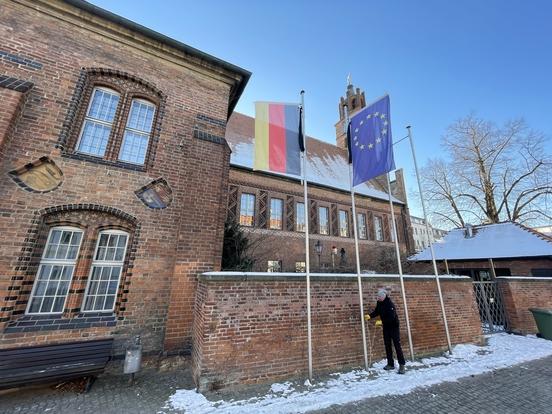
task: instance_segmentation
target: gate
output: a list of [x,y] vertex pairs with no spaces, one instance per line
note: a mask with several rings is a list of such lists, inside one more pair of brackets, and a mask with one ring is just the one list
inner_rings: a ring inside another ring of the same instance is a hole
[[473,285],[479,312],[480,319],[482,324],[483,333],[492,333],[505,331],[508,329],[506,317],[503,305],[502,296],[498,288],[496,281],[474,281]]

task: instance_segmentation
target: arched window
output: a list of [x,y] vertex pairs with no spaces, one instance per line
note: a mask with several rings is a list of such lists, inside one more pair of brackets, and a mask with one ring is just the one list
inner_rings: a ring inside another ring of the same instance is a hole
[[100,232],[96,246],[84,298],[82,312],[100,312],[113,311],[115,304],[115,300],[119,285],[125,257],[129,237],[128,233],[117,230],[109,230]]
[[80,247],[83,233],[80,229],[72,227],[55,227],[50,230],[31,293],[27,308],[27,314],[48,314],[63,313],[65,304],[75,268]]
[[77,146],[77,151],[83,153],[100,157],[104,157],[111,134],[116,112],[118,107],[120,95],[111,89],[96,87],[93,91],[82,127]]
[[130,74],[103,68],[83,69],[65,123],[67,127],[63,130],[58,142],[64,153],[70,157],[142,171],[150,167],[155,157],[155,153],[161,130],[161,122],[164,111],[166,96],[153,85]]
[[142,99],[133,99],[131,105],[129,116],[128,116],[120,152],[119,156],[119,160],[126,162],[137,164],[144,164],[147,152],[155,111],[155,106],[151,103]]

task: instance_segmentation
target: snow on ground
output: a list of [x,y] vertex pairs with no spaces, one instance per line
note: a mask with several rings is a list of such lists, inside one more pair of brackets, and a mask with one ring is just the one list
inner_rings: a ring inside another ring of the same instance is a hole
[[313,410],[325,408],[335,404],[344,404],[372,397],[407,394],[417,388],[452,381],[552,355],[552,342],[532,336],[516,336],[502,333],[488,336],[488,346],[456,345],[451,355],[423,359],[418,362],[407,362],[407,375],[398,375],[395,371],[387,372],[382,370],[386,360],[375,363],[370,371],[358,370],[345,373],[332,374],[329,380],[316,383],[309,387],[299,383],[286,382],[273,384],[267,394],[243,400],[217,401],[209,401],[203,395],[192,390],[178,390],[170,398],[168,402],[172,408],[182,410],[189,414],[227,414],[268,413],[274,414],[295,413],[303,413]]

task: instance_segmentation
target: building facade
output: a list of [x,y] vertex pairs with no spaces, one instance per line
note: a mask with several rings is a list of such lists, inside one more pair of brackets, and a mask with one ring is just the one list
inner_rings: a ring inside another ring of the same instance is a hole
[[424,219],[414,216],[410,216],[411,223],[412,227],[412,233],[414,244],[415,251],[418,252],[422,251],[432,243],[442,240],[445,235],[446,235],[447,231],[439,229],[433,227],[429,223],[429,234],[427,231]]
[[25,1],[17,0],[0,3],[0,232],[4,238],[0,248],[0,349],[109,337],[114,337],[114,356],[121,355],[129,337],[141,335],[146,355],[189,351],[197,273],[220,268],[228,184],[230,150],[224,139],[227,121],[249,77],[250,73],[80,0]]
[[[304,208],[308,209],[309,221],[311,269],[316,271],[343,272],[356,271],[351,197],[349,190],[349,175],[346,144],[343,129],[345,104],[352,114],[366,106],[363,92],[349,84],[345,97],[340,98],[339,109],[340,118],[336,125],[336,146],[311,137],[306,138],[307,158],[308,203],[305,207],[303,184],[296,178],[253,170],[253,155],[254,119],[235,112],[228,122],[226,138],[232,150],[230,162],[228,219],[239,223],[251,240],[252,246],[249,253],[254,260],[253,270],[290,272],[305,271],[305,235]],[[362,271],[396,272],[396,266],[388,190],[385,178],[379,177],[355,188],[355,198],[361,267]],[[403,256],[413,251],[413,243],[411,237],[410,220],[402,171],[398,169],[391,186],[399,242]]]

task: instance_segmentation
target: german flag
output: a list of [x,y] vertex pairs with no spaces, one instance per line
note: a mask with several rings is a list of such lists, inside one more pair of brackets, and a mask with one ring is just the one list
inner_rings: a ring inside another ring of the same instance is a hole
[[254,169],[296,175],[301,175],[300,152],[304,148],[300,121],[301,115],[300,106],[296,104],[291,104],[256,102],[255,107],[256,112],[255,121],[255,150]]

